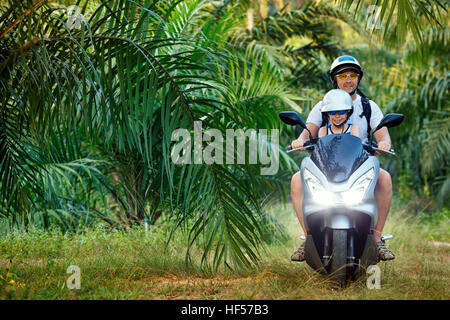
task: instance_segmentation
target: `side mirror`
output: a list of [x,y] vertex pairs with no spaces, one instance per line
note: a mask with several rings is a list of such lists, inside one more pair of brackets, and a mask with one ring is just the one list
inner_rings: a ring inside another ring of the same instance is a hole
[[374,134],[375,132],[383,127],[391,128],[392,127],[398,126],[404,119],[404,115],[400,114],[396,114],[392,113],[393,114],[386,114],[382,119],[376,128],[375,128],[370,136],[370,145],[372,145],[373,137],[374,139]]
[[298,113],[289,111],[284,111],[286,112],[280,112],[279,115],[280,119],[285,123],[289,125],[300,125],[302,128],[306,129],[306,125],[305,124]]
[[310,138],[311,142],[313,139],[312,135],[310,131],[297,112],[287,111],[283,112],[280,112],[279,115],[280,119],[285,123],[289,125],[299,125],[309,133]]
[[404,115],[400,114],[396,114],[392,113],[393,114],[386,114],[380,122],[378,126],[375,128],[374,132],[384,127],[390,128],[393,127],[400,125],[400,124],[404,119]]

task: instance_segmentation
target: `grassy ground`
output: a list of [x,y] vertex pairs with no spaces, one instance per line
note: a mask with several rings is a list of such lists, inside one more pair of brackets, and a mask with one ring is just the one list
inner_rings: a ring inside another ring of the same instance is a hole
[[[184,263],[184,243],[176,238],[167,248],[165,234],[156,230],[146,233],[142,230],[133,230],[127,233],[111,232],[99,229],[76,235],[63,235],[57,232],[30,231],[25,233],[14,233],[0,238],[0,299],[444,299],[449,300],[449,262],[450,252],[448,219],[441,219],[423,226],[417,223],[417,219],[408,218],[404,208],[394,208],[385,229],[385,234],[395,234],[395,239],[390,241],[390,247],[398,257],[393,261],[378,264],[381,270],[381,289],[369,289],[366,285],[367,276],[362,277],[344,289],[338,288],[326,278],[316,273],[304,263],[294,263],[288,259],[300,242],[299,226],[289,206],[274,206],[271,210],[292,236],[292,240],[282,244],[273,244],[268,247],[259,266],[233,273],[223,271],[215,272],[203,272],[195,265],[187,269]],[[80,289],[67,289],[66,280],[72,275],[66,271],[71,264],[80,268]]]

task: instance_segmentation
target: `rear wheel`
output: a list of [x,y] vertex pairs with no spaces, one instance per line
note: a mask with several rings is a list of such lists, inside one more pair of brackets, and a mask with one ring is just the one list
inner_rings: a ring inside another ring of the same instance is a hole
[[330,264],[330,268],[331,278],[336,281],[342,286],[344,286],[346,282],[346,275],[347,253],[347,230],[339,230],[337,229],[333,231],[332,252]]

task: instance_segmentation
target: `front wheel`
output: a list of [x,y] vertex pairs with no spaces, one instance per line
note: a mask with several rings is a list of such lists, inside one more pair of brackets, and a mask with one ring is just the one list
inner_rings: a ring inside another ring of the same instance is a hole
[[342,286],[344,286],[346,282],[346,278],[347,252],[347,230],[342,230],[337,229],[333,230],[332,251],[331,259],[330,264],[330,270],[331,278],[336,281]]

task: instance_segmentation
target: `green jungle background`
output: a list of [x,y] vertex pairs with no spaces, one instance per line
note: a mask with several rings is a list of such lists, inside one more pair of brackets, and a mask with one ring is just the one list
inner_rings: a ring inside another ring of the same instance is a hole
[[[234,299],[302,299],[417,298],[448,299],[450,156],[448,85],[449,20],[447,0],[310,1],[228,0],[217,1],[187,0],[1,1],[0,11],[0,298],[27,299],[177,298]],[[289,199],[290,181],[305,154],[286,154],[283,150],[300,132],[281,123],[277,113],[295,109],[305,120],[311,108],[333,87],[327,74],[332,61],[341,54],[355,55],[365,71],[359,88],[386,112],[405,114],[402,126],[389,130],[397,157],[379,156],[381,165],[392,174],[395,197],[385,232],[397,235],[391,245],[398,258],[382,266],[384,291],[367,289],[363,278],[337,294],[330,282],[304,265],[290,262],[289,256],[299,245],[300,228]],[[225,134],[225,129],[280,129],[280,145],[269,144],[271,152],[280,152],[280,169],[275,176],[260,175],[261,164],[174,164],[171,159],[172,132],[179,127],[194,131],[194,121],[202,121],[203,131],[214,127]],[[64,287],[68,265],[78,265],[82,273],[82,289],[73,291]]]

